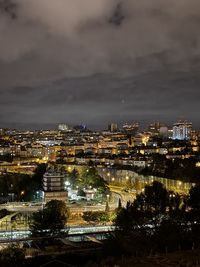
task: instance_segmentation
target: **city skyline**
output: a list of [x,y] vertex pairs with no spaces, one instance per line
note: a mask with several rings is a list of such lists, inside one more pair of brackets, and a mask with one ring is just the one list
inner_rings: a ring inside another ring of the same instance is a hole
[[[12,129],[26,131],[54,130],[59,130],[63,131],[72,129],[78,127],[82,127],[88,130],[95,131],[104,131],[109,130],[112,124],[116,125],[117,129],[121,131],[125,130],[126,126],[130,127],[132,126],[136,127],[136,124],[139,131],[149,131],[150,127],[153,125],[158,124],[167,128],[173,130],[174,125],[181,122],[191,123],[193,130],[198,131],[199,131],[199,127],[192,122],[182,117],[175,121],[171,121],[167,123],[166,121],[135,121],[133,120],[117,122],[115,121],[109,121],[106,125],[106,121],[102,124],[89,124],[89,125],[82,123],[71,123],[63,121],[58,123],[40,123],[42,124],[36,123],[32,124],[26,123],[10,123],[0,124],[0,129]],[[65,130],[61,128],[63,128],[64,126]]]

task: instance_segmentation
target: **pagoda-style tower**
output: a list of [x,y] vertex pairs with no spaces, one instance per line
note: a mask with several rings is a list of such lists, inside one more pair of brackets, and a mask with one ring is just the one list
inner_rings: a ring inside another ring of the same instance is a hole
[[45,203],[51,200],[58,200],[67,201],[67,190],[66,192],[64,181],[65,183],[65,175],[62,171],[57,168],[53,167],[55,166],[50,166],[52,167],[49,167],[43,176],[43,181],[44,197],[44,201]]

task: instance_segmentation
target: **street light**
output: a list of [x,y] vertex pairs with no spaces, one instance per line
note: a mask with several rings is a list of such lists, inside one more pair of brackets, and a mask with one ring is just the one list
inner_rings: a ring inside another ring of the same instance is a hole
[[109,194],[107,194],[106,196],[107,198],[108,203],[109,201]]
[[70,182],[69,181],[65,181],[65,186],[70,186]]
[[40,199],[39,198],[39,193],[41,192],[37,191],[36,192],[36,200]]
[[108,171],[107,175],[109,182],[111,181],[110,178],[110,173]]
[[69,166],[68,169],[68,171],[71,171],[71,166]]

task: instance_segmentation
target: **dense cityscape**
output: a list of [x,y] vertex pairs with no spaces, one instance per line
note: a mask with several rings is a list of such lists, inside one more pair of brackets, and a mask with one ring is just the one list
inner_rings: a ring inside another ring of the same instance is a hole
[[[0,201],[1,205],[0,216],[0,238],[3,248],[6,244],[13,243],[29,244],[20,255],[27,258],[36,259],[42,262],[46,256],[53,254],[49,249],[53,245],[55,255],[59,247],[59,253],[63,255],[73,248],[75,254],[77,252],[73,245],[68,242],[83,243],[80,249],[90,250],[92,254],[93,248],[104,250],[108,243],[114,242],[111,237],[107,237],[108,233],[115,233],[116,242],[120,242],[120,253],[128,249],[122,245],[124,241],[129,242],[130,237],[138,231],[136,225],[145,224],[145,228],[164,227],[175,227],[175,222],[185,219],[185,212],[189,218],[183,223],[195,223],[195,228],[198,221],[194,211],[190,216],[191,209],[190,205],[194,205],[196,210],[200,205],[199,199],[200,155],[200,132],[192,127],[192,123],[182,120],[174,123],[171,127],[159,122],[149,124],[146,130],[140,130],[140,125],[137,121],[131,124],[126,123],[120,127],[116,123],[112,123],[103,131],[92,131],[84,125],[72,126],[65,124],[59,124],[57,129],[28,131],[13,129],[0,128]],[[171,247],[181,246],[178,240],[166,245],[164,240],[159,249],[156,244],[153,250],[158,251],[163,247],[173,251]],[[119,236],[129,234],[126,241]],[[183,246],[188,246],[192,241],[187,241]],[[10,250],[20,250],[19,248],[9,247]],[[148,250],[148,245],[139,250]],[[142,245],[136,237],[138,247]],[[130,219],[126,222],[131,215],[135,222]],[[192,242],[192,246],[195,244],[196,240]],[[152,233],[153,239],[156,233]]]

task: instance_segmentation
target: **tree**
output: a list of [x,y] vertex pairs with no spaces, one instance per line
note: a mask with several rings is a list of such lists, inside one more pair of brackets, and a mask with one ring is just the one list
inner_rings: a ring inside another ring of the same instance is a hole
[[165,216],[169,203],[169,196],[168,192],[162,183],[155,181],[150,185],[145,186],[144,192],[138,195],[137,195],[136,199],[134,203],[135,207],[140,210],[145,211],[144,216],[146,215],[149,219],[149,223],[153,224],[155,228],[160,223],[161,217],[162,219],[164,214]]
[[[164,188],[163,184],[157,182],[153,182],[152,184],[145,187],[144,191],[138,195],[133,203],[128,202],[126,207],[118,210],[115,221],[116,230],[114,234],[114,242],[118,243],[122,247],[122,251],[130,253],[149,253],[153,250],[158,249],[157,242],[164,248],[170,247],[166,237],[162,242],[162,236],[168,224],[171,228],[176,225],[176,221],[162,223],[168,218],[169,214],[169,192]],[[173,240],[171,236],[170,235],[170,240]],[[177,229],[179,229],[179,225],[177,225]],[[177,205],[175,200],[175,204]],[[177,247],[177,243],[176,246],[173,247]],[[178,237],[178,231],[177,234]],[[155,241],[156,239],[157,243]]]
[[79,185],[83,188],[83,187],[90,188],[96,188],[98,193],[103,194],[107,194],[109,190],[107,182],[99,175],[95,167],[91,167],[91,166],[89,167],[84,169],[80,175],[79,181]]
[[150,239],[149,234],[151,230],[147,227],[148,223],[148,213],[149,212],[137,209],[134,203],[128,202],[126,208],[122,208],[117,212],[115,221],[114,221],[116,228],[114,234],[110,240],[112,245],[119,247],[119,252],[126,253],[136,253],[139,251],[141,252],[145,250],[149,247],[152,248],[149,244]]
[[38,190],[42,189],[42,184],[43,176],[46,171],[47,165],[44,163],[40,164],[39,164],[35,170],[34,174],[33,174],[32,178],[34,181],[36,185],[36,190]]
[[191,237],[194,246],[199,246],[200,242],[200,215],[199,217],[200,211],[200,184],[197,184],[197,185],[191,188],[189,192],[189,195],[188,204],[190,208],[189,212],[187,217],[189,222],[191,226]]
[[46,204],[43,209],[43,210],[37,212],[33,214],[32,219],[32,223],[31,221],[30,226],[31,236],[36,237],[58,237],[63,235],[63,233],[67,233],[65,230],[66,224],[69,217],[69,211],[65,203],[65,202],[57,200],[52,200]]
[[73,168],[75,169],[71,170],[73,171],[68,173],[68,177],[70,184],[74,190],[75,188],[76,190],[77,185],[78,187],[79,181],[79,174],[77,170],[78,169]]
[[0,219],[10,214],[12,212],[10,212],[6,209],[1,209],[0,212]]
[[199,184],[190,189],[189,198],[185,196],[177,194],[172,191],[167,191],[162,184],[155,182],[149,186],[146,186],[144,192],[138,195],[133,203],[127,203],[127,208],[122,208],[116,213],[115,226],[117,226],[110,244],[120,247],[121,251],[128,253],[138,252],[138,250],[143,253],[155,251],[161,251],[163,252],[172,251],[183,248],[199,248],[200,242],[200,186]]
[[21,266],[23,265],[24,258],[25,260],[25,255],[24,250],[15,245],[12,245],[4,249],[0,252],[0,266],[4,266],[11,267],[16,266],[14,267]]
[[154,235],[155,244],[157,252],[158,251],[163,251],[167,252],[169,251],[178,250],[179,247],[180,249],[182,239],[182,235],[184,232],[181,226],[172,220],[170,219],[166,220],[163,220],[160,225],[160,226],[157,230]]
[[1,175],[0,178],[0,193],[4,194],[2,195],[14,194],[16,198],[17,201],[25,200],[29,201],[32,199],[31,198],[35,192],[36,188],[38,188],[38,184],[36,180],[32,177],[30,175],[19,173],[8,173],[4,175]]
[[154,181],[150,186],[146,186],[145,189],[144,193],[145,195],[145,200],[147,207],[154,209],[155,211],[164,212],[166,209],[168,204],[169,198],[167,190],[164,187],[162,183]]
[[86,222],[93,223],[100,223],[100,222],[104,223],[109,221],[110,219],[110,217],[109,212],[103,211],[86,211],[88,212],[84,212],[82,217]]
[[190,207],[194,210],[196,210],[200,211],[200,184],[199,184],[195,186],[190,189],[189,194],[189,198],[188,203]]
[[122,203],[121,198],[119,198],[118,203],[118,209],[121,209],[122,207]]
[[157,227],[166,214],[167,209],[169,204],[169,196],[168,192],[160,182],[154,182],[150,185],[146,186],[144,192],[137,195],[135,201],[132,203],[128,202],[126,208],[121,208],[117,214],[116,223],[117,229],[119,229],[125,233],[135,231],[146,227],[146,225],[150,225],[156,227]]
[[144,210],[140,209],[137,208],[134,202],[132,203],[128,202],[126,207],[121,208],[117,214],[116,220],[115,221],[116,229],[119,230],[125,234],[127,233],[131,233],[133,231],[138,230],[143,224],[144,226],[147,222]]

